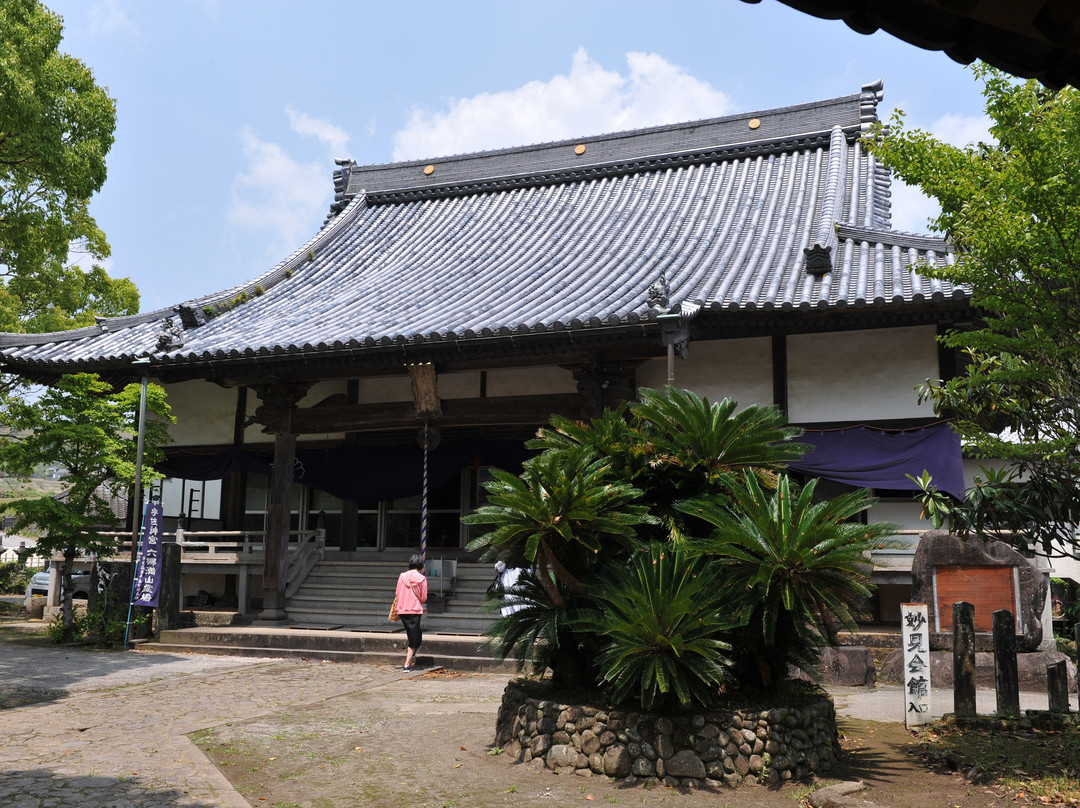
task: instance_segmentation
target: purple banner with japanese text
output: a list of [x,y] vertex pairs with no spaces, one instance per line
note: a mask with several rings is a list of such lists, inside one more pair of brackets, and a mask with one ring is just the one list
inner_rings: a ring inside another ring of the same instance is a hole
[[162,560],[161,544],[162,540],[163,509],[160,503],[149,502],[146,506],[143,523],[143,530],[140,546],[132,604],[153,607],[158,606]]

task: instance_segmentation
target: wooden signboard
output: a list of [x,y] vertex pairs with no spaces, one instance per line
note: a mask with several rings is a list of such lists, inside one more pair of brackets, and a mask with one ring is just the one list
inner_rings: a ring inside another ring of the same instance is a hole
[[952,632],[953,604],[962,600],[974,605],[975,630],[979,632],[993,632],[992,617],[994,611],[1004,609],[1010,611],[1016,618],[1018,632],[1020,624],[1020,605],[1018,599],[1019,580],[1017,567],[1011,566],[940,566],[934,568],[934,579],[936,631]]
[[929,627],[927,617],[927,605],[922,603],[905,603],[901,605],[902,621],[903,657],[905,689],[903,695],[903,705],[906,727],[933,721],[931,701]]

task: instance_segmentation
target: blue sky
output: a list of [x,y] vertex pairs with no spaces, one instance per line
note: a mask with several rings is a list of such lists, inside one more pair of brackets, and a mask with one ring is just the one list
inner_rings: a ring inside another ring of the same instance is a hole
[[[348,157],[365,164],[516,145],[800,103],[856,93],[865,82],[885,79],[884,113],[903,108],[910,122],[956,144],[984,136],[981,96],[971,73],[942,54],[922,51],[884,34],[858,35],[839,22],[816,20],[771,0],[753,6],[737,0],[481,2],[370,2],[329,0],[44,0],[65,22],[63,50],[83,60],[118,103],[118,122],[107,182],[91,206],[114,251],[106,263],[111,275],[131,277],[140,288],[144,312],[234,286],[262,274],[318,232],[332,199],[333,158]],[[894,192],[894,227],[924,232],[931,209],[911,192]]]

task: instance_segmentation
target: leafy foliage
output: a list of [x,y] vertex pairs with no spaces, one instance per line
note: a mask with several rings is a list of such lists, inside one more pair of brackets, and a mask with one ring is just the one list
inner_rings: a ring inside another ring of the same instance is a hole
[[[100,527],[116,522],[105,493],[128,490],[136,476],[136,424],[141,388],[135,383],[116,393],[93,373],[62,376],[55,387],[49,388],[33,403],[12,399],[0,414],[0,421],[12,431],[0,440],[0,468],[14,476],[28,477],[39,465],[54,465],[64,469],[65,490],[61,496],[14,500],[6,506],[16,514],[15,531],[34,524],[45,533],[37,542],[35,552],[45,557],[63,554],[64,626],[71,628],[71,565],[78,553],[106,555],[114,548],[114,540],[101,534]],[[152,385],[148,387],[147,411],[157,417],[147,417],[144,439],[143,479],[150,480],[160,476],[152,467],[163,458],[163,447],[168,441],[167,421],[172,421],[162,388]]]
[[136,313],[139,305],[137,288],[127,278],[113,279],[99,265],[85,269],[68,258],[71,245],[88,256],[91,262],[110,255],[106,238],[89,212],[89,201],[106,180],[106,156],[112,145],[115,126],[115,104],[82,62],[58,51],[63,32],[61,19],[36,0],[5,0],[0,9],[0,152],[0,331],[44,332],[92,324],[94,316]]
[[[663,391],[643,390],[641,402],[613,409],[587,424],[557,417],[528,445],[543,452],[526,463],[521,477],[498,471],[486,486],[490,502],[464,521],[492,527],[468,546],[513,567],[530,568],[517,589],[492,601],[492,608],[516,604],[524,607],[500,619],[489,631],[497,654],[553,671],[556,678],[577,686],[586,672],[616,700],[638,698],[644,706],[711,702],[724,678],[729,656],[740,663],[736,671],[741,682],[776,687],[786,675],[789,660],[809,669],[821,644],[834,640],[834,624],[851,625],[854,604],[869,593],[865,552],[882,544],[894,526],[867,526],[846,522],[873,502],[862,492],[814,504],[814,484],[801,490],[783,474],[783,467],[807,448],[792,441],[799,434],[775,408],[738,408],[730,399],[715,404],[690,392],[668,388]],[[692,538],[713,530],[709,539]]]
[[726,496],[731,487],[739,484],[739,472],[750,469],[768,483],[775,479],[776,471],[808,451],[808,445],[792,442],[802,431],[786,424],[785,416],[773,407],[749,406],[737,412],[738,403],[727,398],[716,404],[688,390],[666,388],[663,392],[642,387],[638,403],[608,411],[587,425],[556,417],[529,445],[535,449],[559,449],[574,445],[585,446],[611,461],[613,470],[637,486],[664,530],[648,533],[655,540],[678,538],[685,533],[682,516],[673,506],[676,501],[703,495]]
[[[487,608],[493,611],[512,604],[513,611],[501,617],[487,633],[492,637],[491,651],[498,661],[515,658],[519,672],[528,665],[540,671],[550,668],[570,685],[578,685],[584,673],[578,640],[571,627],[576,612],[568,605],[574,602],[574,594],[563,584],[554,580],[551,586],[545,586],[533,572],[525,571],[519,577],[509,597],[504,593],[488,602]],[[558,599],[551,596],[552,587],[558,593]]]
[[464,519],[467,524],[493,525],[493,530],[468,544],[468,550],[489,549],[484,558],[498,557],[511,566],[526,568],[535,565],[538,579],[555,602],[561,604],[564,599],[555,582],[561,582],[574,591],[581,591],[580,575],[596,564],[606,541],[628,549],[636,545],[635,526],[653,521],[644,505],[634,503],[642,492],[613,476],[610,462],[598,458],[584,446],[544,453],[526,462],[520,478],[503,471],[493,470],[493,481],[487,484],[489,503]]
[[655,544],[649,551],[636,553],[628,565],[612,565],[601,573],[590,598],[595,607],[579,618],[579,629],[600,639],[596,661],[600,681],[608,686],[611,697],[620,703],[635,691],[642,708],[696,704],[709,705],[725,677],[729,645],[720,638],[729,625],[727,596],[715,570],[680,553]]
[[[1008,486],[994,485],[993,513],[968,520],[976,533],[997,526],[1028,531],[1047,552],[1076,553],[1071,526],[1080,520],[1080,491],[1074,483],[1080,473],[1080,178],[1080,91],[1070,86],[1053,92],[1033,81],[1021,82],[982,64],[972,69],[982,84],[994,142],[955,148],[919,130],[907,130],[899,116],[889,128],[880,127],[868,142],[869,149],[900,176],[940,202],[942,214],[931,224],[961,248],[957,263],[940,269],[924,268],[919,271],[971,286],[973,303],[984,319],[971,326],[952,330],[942,341],[966,356],[966,366],[955,380],[929,379],[919,392],[942,415],[952,415],[966,446],[980,457],[1002,458],[1017,471]],[[1034,524],[1025,524],[1030,516],[1041,509]]]
[[853,607],[870,595],[868,553],[889,544],[888,538],[898,527],[887,523],[867,525],[848,521],[875,502],[862,491],[854,491],[826,501],[814,502],[816,479],[801,488],[784,473],[778,477],[775,493],[765,491],[753,475],[745,474],[745,488],[736,490],[734,507],[724,507],[707,498],[681,503],[677,507],[716,526],[709,538],[687,542],[690,551],[711,561],[720,576],[729,606],[745,628],[732,644],[742,659],[738,669],[743,680],[767,687],[785,676],[790,663],[810,673],[818,659],[818,648],[834,642],[837,627],[856,628]]

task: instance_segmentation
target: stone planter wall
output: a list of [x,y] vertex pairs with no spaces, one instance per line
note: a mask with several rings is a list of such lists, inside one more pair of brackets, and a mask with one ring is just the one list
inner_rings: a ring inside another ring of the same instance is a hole
[[661,779],[666,785],[696,787],[724,784],[734,788],[749,778],[773,784],[786,780],[800,780],[828,770],[838,759],[839,747],[833,703],[827,695],[805,706],[721,711],[673,717],[557,702],[530,697],[519,682],[510,682],[504,692],[497,723],[495,742],[512,761],[527,763],[541,760],[544,766],[555,771],[622,778]]

